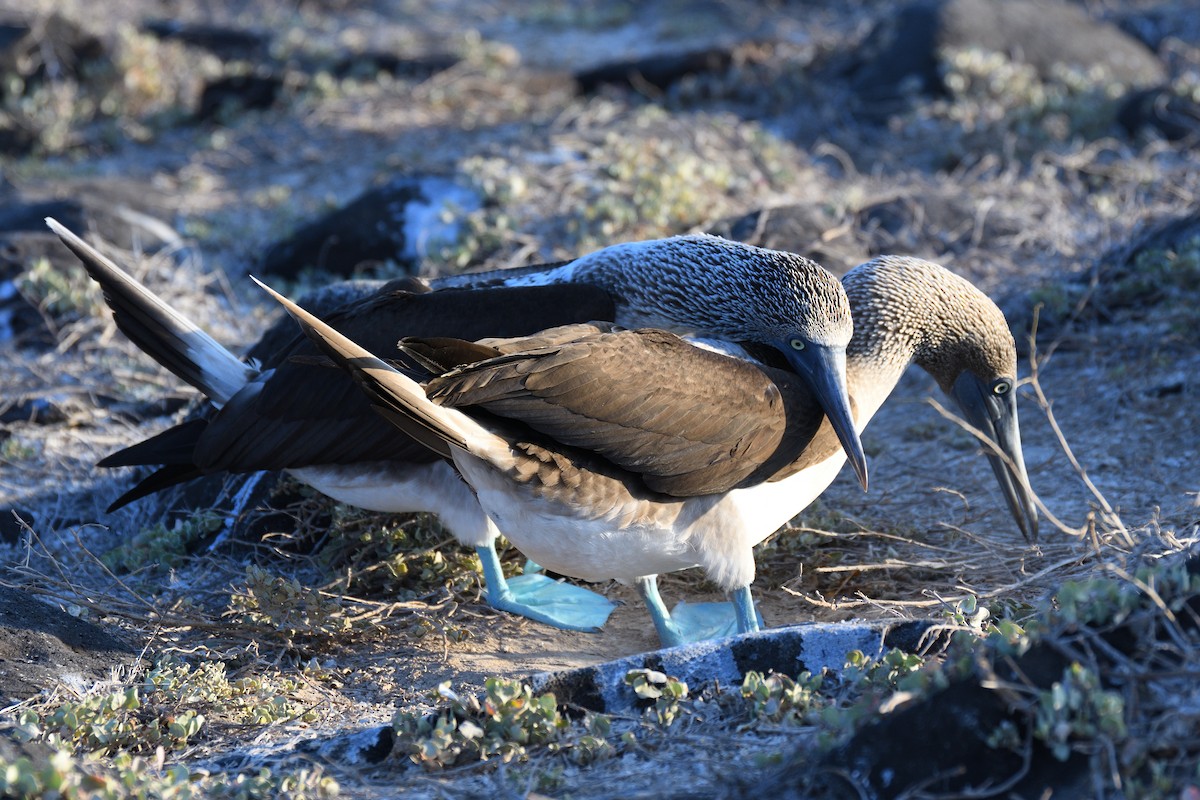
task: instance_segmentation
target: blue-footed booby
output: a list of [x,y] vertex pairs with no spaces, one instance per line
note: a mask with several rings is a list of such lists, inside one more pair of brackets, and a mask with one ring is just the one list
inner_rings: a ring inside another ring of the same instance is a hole
[[[601,626],[614,606],[594,593],[535,574],[505,580],[493,544],[497,531],[470,489],[444,459],[377,416],[350,379],[327,364],[314,363],[314,347],[300,334],[256,365],[241,360],[86,243],[55,222],[48,222],[102,287],[119,329],[156,361],[208,396],[214,409],[205,418],[191,420],[102,460],[101,466],[158,465],[162,466],[115,502],[110,510],[166,487],[209,473],[286,469],[297,478],[339,501],[380,512],[427,511],[437,515],[456,538],[480,554],[490,605],[560,627],[588,630]],[[329,314],[328,322],[377,351],[394,354],[397,334],[467,338],[519,336],[568,322],[610,319],[623,326],[650,324],[724,339],[744,334],[746,327],[730,324],[753,316],[755,305],[738,298],[758,296],[789,307],[795,316],[833,314],[841,327],[835,336],[816,326],[806,333],[790,318],[752,331],[753,345],[774,351],[783,364],[809,375],[865,486],[865,458],[853,427],[844,384],[844,345],[850,334],[845,295],[829,275],[805,258],[704,236],[688,236],[609,247],[567,263],[531,270],[521,286],[423,293],[387,288]],[[798,304],[814,274],[821,289]]]
[[[736,357],[708,350],[661,330],[582,326],[496,343],[401,340],[402,349],[420,369],[420,383],[269,289],[325,353],[354,376],[382,416],[451,461],[476,492],[483,507],[522,552],[558,572],[591,581],[613,579],[638,586],[666,646],[686,638],[665,610],[656,588],[656,574],[697,566],[733,597],[740,632],[758,629],[750,588],[755,572],[752,548],[824,492],[845,461],[845,449],[815,381],[785,367],[778,350],[762,347],[749,332],[729,336],[746,344]],[[1036,536],[1036,515],[1023,460],[1015,405],[1016,347],[1000,310],[971,284],[932,262],[886,256],[852,270],[843,281],[856,321],[845,364],[857,431],[864,428],[912,361],[923,367],[957,402],[969,420],[998,446],[991,461],[1017,524],[1026,537]],[[815,320],[813,324],[846,334],[836,314]],[[759,326],[774,327],[769,303]]]

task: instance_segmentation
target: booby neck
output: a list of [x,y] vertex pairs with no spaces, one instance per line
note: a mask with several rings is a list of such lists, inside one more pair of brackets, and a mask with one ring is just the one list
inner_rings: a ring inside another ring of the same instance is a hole
[[1015,346],[1002,313],[987,297],[968,281],[935,264],[916,258],[884,255],[851,270],[842,280],[854,318],[854,334],[847,348],[847,385],[855,404],[856,423],[860,432],[893,390],[908,365],[915,362],[933,376],[945,392],[952,394],[952,382],[964,368],[984,376],[999,369],[1003,374],[1016,376]]

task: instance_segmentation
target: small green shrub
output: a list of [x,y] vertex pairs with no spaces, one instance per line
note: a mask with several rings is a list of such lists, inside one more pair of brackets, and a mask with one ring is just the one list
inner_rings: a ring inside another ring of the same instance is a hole
[[1050,689],[1039,692],[1034,723],[1034,737],[1047,745],[1057,760],[1064,761],[1075,751],[1091,752],[1095,746],[1096,740],[1102,737],[1111,740],[1123,738],[1126,734],[1124,698],[1117,692],[1103,689],[1095,672],[1074,662],[1064,673],[1062,679],[1053,683]]
[[653,702],[645,711],[646,715],[654,719],[661,727],[669,727],[678,720],[682,712],[681,703],[688,699],[688,687],[686,683],[658,671],[646,669],[637,669],[627,673],[623,682],[634,691],[638,698]]
[[317,589],[303,586],[298,579],[272,575],[258,566],[251,565],[246,568],[244,588],[231,594],[227,616],[242,624],[271,630],[278,634],[289,648],[297,647],[301,643],[319,644],[334,641],[351,629],[352,623],[345,611],[339,597],[329,596]]
[[[449,681],[440,685],[434,695],[450,703],[432,718],[405,711],[399,712],[392,722],[397,737],[395,750],[429,769],[436,769],[497,758],[504,762],[527,759],[529,746],[556,744],[563,740],[571,723],[559,710],[553,693],[534,695],[530,686],[517,681],[489,677],[485,683],[485,695],[482,701],[472,695],[462,697],[450,690]],[[606,723],[593,723],[582,747],[582,759],[591,761],[608,750],[599,732],[606,730]]]
[[251,677],[229,680],[224,662],[205,660],[194,665],[170,656],[159,661],[138,680],[118,690],[101,689],[73,698],[43,701],[22,710],[18,716],[16,734],[27,740],[38,740],[73,751],[111,756],[120,752],[143,754],[160,747],[173,751],[184,747],[204,728],[207,719],[213,715],[239,723],[263,725],[291,719],[314,721],[317,717],[288,698],[300,688],[294,680]]
[[307,767],[291,772],[277,774],[266,768],[253,772],[230,774],[210,774],[200,770],[194,772],[181,765],[163,766],[154,759],[118,752],[112,759],[102,760],[93,755],[77,756],[66,750],[59,750],[43,763],[35,763],[25,756],[8,762],[0,757],[0,795],[18,800],[38,800],[42,798],[60,798],[64,800],[272,800],[283,796],[293,800],[323,800],[339,796],[340,788],[335,779],[324,774],[319,766]]
[[159,522],[140,531],[129,541],[118,546],[102,556],[102,561],[113,571],[134,571],[147,568],[155,575],[180,566],[196,543],[220,529],[223,521],[220,516],[210,511],[199,511],[168,528],[165,522]]
[[824,682],[822,675],[814,676],[806,670],[794,679],[785,674],[773,673],[765,675],[751,670],[744,677],[740,689],[740,697],[744,702],[751,723],[766,722],[781,724],[814,724],[819,721],[819,712],[830,704],[829,698],[821,694]]
[[101,293],[98,285],[89,278],[81,266],[73,265],[63,269],[58,268],[48,258],[37,258],[24,272],[18,276],[16,283],[18,290],[27,301],[55,319],[87,317],[97,315],[102,305]]

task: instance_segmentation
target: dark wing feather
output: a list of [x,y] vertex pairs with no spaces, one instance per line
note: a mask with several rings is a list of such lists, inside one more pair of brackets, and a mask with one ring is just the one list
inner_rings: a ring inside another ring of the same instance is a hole
[[175,426],[147,439],[109,455],[98,462],[98,466],[105,467],[133,466],[151,464],[193,464],[192,453],[208,425],[208,419],[193,419]]
[[[373,412],[370,401],[347,374],[326,360],[302,333],[281,350],[263,359],[265,369],[210,418],[191,452],[192,463],[203,472],[226,471],[240,472],[386,460],[425,462],[437,457]],[[485,290],[448,290],[430,293],[386,290],[332,312],[326,320],[340,331],[381,355],[398,354],[397,341],[403,336],[478,338],[489,336],[513,337],[534,332],[546,326],[614,315],[611,298],[604,291],[591,286],[559,285]],[[147,447],[137,455],[143,460],[122,463],[169,464],[165,450],[160,457]]]
[[149,495],[168,488],[203,476],[203,472],[194,466],[178,464],[169,464],[156,470],[110,504],[106,509],[106,513],[111,513],[128,504]]
[[431,380],[426,388],[430,397],[443,405],[478,407],[498,416],[520,422],[560,444],[594,453],[639,476],[652,491],[681,496],[719,492],[734,488],[753,475],[763,475],[768,464],[777,469],[795,459],[818,428],[823,415],[797,376],[696,348],[666,331],[643,330],[591,334],[574,341],[482,362]]

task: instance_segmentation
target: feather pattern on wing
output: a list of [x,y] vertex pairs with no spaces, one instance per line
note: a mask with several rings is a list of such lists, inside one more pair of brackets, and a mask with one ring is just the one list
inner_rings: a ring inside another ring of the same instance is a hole
[[[444,406],[480,408],[502,418],[521,423],[561,445],[593,452],[620,468],[637,474],[651,491],[680,496],[720,492],[733,488],[770,465],[775,470],[794,460],[819,427],[822,418],[816,401],[795,375],[696,348],[671,333],[652,329],[606,332],[594,329],[574,339],[518,352],[458,368],[427,382],[427,395]],[[539,336],[526,341],[536,345]]]

